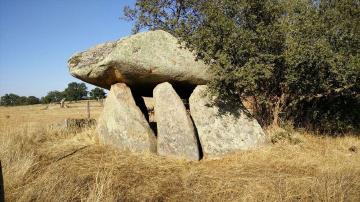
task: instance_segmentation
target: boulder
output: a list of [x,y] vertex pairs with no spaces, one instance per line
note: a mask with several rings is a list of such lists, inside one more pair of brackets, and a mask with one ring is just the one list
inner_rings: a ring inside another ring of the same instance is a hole
[[97,129],[101,141],[105,144],[109,144],[124,150],[128,150],[134,152],[156,152],[156,138],[153,132],[150,128],[149,125],[141,111],[135,102],[130,89],[125,83],[120,83],[112,85],[105,102],[103,111],[99,119]]
[[213,102],[216,97],[210,97],[207,92],[207,87],[203,85],[201,86],[197,86],[191,95],[189,100],[190,112],[195,124],[199,137],[204,158],[217,158],[225,154],[234,152],[240,150],[246,150],[257,147],[267,142],[267,138],[259,123],[248,114],[241,106],[241,102],[235,103],[216,104]]
[[187,113],[186,109],[182,101],[170,83],[165,82],[156,86],[153,93],[155,105],[154,108],[157,125],[157,151],[159,155],[166,156],[172,156],[176,158],[191,160],[199,160],[199,151],[198,142],[192,121],[190,117]]
[[136,93],[143,96],[151,96],[154,87],[158,84],[164,82],[169,82],[180,92],[181,96],[189,96],[196,85],[202,84],[206,84],[209,79],[206,65],[201,61],[195,61],[195,55],[190,51],[181,47],[176,38],[170,34],[161,30],[145,32],[136,34],[113,42],[109,42],[99,45],[88,50],[74,55],[68,60],[68,65],[71,75],[84,81],[104,88],[109,89],[112,84],[119,83],[126,83]]

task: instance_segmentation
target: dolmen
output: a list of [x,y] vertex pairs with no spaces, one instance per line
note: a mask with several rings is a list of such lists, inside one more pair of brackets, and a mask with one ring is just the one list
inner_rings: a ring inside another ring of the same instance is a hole
[[[102,144],[111,145],[122,150],[139,153],[147,152],[178,159],[193,160],[220,158],[229,153],[260,147],[268,142],[267,137],[258,122],[242,106],[240,99],[225,103],[217,103],[218,98],[209,94],[206,84],[212,79],[207,66],[202,60],[196,60],[194,53],[183,47],[173,35],[161,30],[156,30],[137,34],[93,47],[86,51],[74,54],[68,61],[69,70],[71,75],[81,80],[109,90],[102,113],[98,121],[97,130]],[[156,128],[150,127],[148,110],[150,106],[146,106],[143,97],[153,97]]]

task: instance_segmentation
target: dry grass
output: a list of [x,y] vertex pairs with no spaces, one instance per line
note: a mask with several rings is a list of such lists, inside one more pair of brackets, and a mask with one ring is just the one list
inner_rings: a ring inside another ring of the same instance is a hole
[[[43,127],[45,123],[47,125],[63,121],[67,118],[87,118],[86,109],[86,102],[82,101],[83,102],[78,102],[69,104],[67,103],[68,108],[62,108],[58,105],[53,104],[49,105],[32,105],[26,106],[8,107],[4,107],[0,106],[0,128],[8,127],[12,128],[21,126],[22,125],[29,125],[33,127]],[[91,115],[92,118],[97,118],[101,112],[102,108],[100,103],[96,101],[90,101]],[[49,107],[46,109],[44,108]]]
[[[37,123],[53,122],[68,117],[82,117],[83,113],[77,114],[77,108],[45,110],[39,110],[44,106],[0,108],[0,158],[2,162],[5,185],[6,201],[360,201],[360,156],[359,151],[349,151],[351,147],[360,149],[360,136],[330,137],[321,137],[303,133],[296,137],[292,136],[293,131],[285,135],[276,131],[268,130],[278,142],[256,151],[240,152],[226,157],[220,160],[203,160],[199,162],[191,162],[168,159],[149,154],[137,155],[124,152],[98,144],[94,129],[88,129],[78,133],[48,129],[45,125]],[[79,103],[79,112],[84,109],[86,105]],[[6,117],[10,113],[10,122]],[[100,107],[94,114],[100,112]]]

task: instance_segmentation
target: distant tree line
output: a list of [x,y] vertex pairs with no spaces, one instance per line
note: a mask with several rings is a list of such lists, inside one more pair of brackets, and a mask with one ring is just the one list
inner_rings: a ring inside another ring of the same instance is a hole
[[0,105],[3,106],[10,106],[25,105],[38,104],[40,103],[40,99],[34,96],[21,96],[11,93],[9,94],[5,94],[5,95],[1,97]]
[[67,85],[69,86],[63,91],[58,91],[56,90],[48,92],[46,96],[39,98],[32,96],[20,96],[12,93],[1,96],[0,101],[0,106],[16,106],[23,105],[44,104],[60,102],[64,97],[68,101],[77,101],[87,99],[101,99],[105,98],[105,93],[103,89],[97,87],[88,92],[85,83],[80,83],[72,82]]

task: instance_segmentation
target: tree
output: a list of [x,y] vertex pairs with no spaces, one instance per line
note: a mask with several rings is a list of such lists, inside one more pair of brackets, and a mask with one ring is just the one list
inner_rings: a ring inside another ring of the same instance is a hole
[[28,105],[27,101],[27,97],[25,96],[20,96],[17,101],[17,105]]
[[28,105],[39,104],[40,103],[40,99],[34,96],[28,96],[26,100],[26,104]]
[[331,105],[328,101],[340,96],[350,98],[354,107],[359,107],[359,99],[353,96],[359,92],[360,64],[360,5],[359,0],[332,1],[328,0],[317,1],[243,0],[137,0],[134,8],[126,7],[124,11],[127,19],[135,21],[134,32],[144,29],[163,29],[177,36],[189,48],[197,52],[197,57],[204,60],[209,66],[214,76],[210,84],[211,92],[221,99],[230,100],[239,97],[244,100],[251,100],[255,109],[255,117],[264,125],[278,125],[281,119],[298,121],[297,117],[305,110],[304,106],[311,106],[304,102],[317,102],[321,98],[323,103],[327,103]]
[[103,89],[98,87],[97,87],[93,89],[92,89],[89,94],[90,94],[90,98],[93,99],[101,99],[105,98],[105,93]]
[[48,103],[59,102],[64,98],[64,94],[62,92],[58,91],[52,91],[48,92],[46,96],[41,98],[41,102],[46,104]]
[[63,92],[66,99],[70,101],[77,101],[82,99],[87,96],[88,92],[85,83],[80,83],[73,82],[69,83],[67,88]]
[[9,93],[11,94],[5,94],[5,95],[1,97],[1,101],[0,102],[1,106],[15,106],[19,104],[19,102],[20,96],[19,96],[15,94]]
[[360,28],[360,0],[354,0],[334,1],[326,0],[321,0],[309,5],[308,1],[289,1],[290,4],[286,5],[288,15],[282,24],[287,35],[286,42],[287,49],[283,53],[286,62],[285,79],[288,89],[288,95],[293,97],[287,99],[287,103],[283,104],[284,108],[283,111],[288,113],[288,117],[294,118],[295,122],[302,126],[309,125],[327,130],[329,129],[339,131],[351,129],[356,125],[359,130],[359,122],[358,118],[360,114],[360,98],[358,95],[360,87]]

